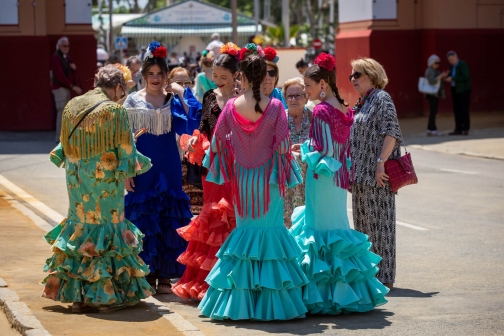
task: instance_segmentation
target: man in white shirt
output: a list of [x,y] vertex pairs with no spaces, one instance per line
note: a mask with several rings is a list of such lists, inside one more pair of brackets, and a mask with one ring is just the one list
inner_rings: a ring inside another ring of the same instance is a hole
[[220,40],[220,35],[217,33],[213,33],[211,37],[212,39],[212,41],[207,45],[206,50],[213,51],[215,59],[216,58],[220,55],[220,49],[223,44],[225,44],[221,41]]

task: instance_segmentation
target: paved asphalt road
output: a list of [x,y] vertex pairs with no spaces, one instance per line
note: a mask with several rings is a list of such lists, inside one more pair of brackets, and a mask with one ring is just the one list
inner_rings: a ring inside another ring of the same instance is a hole
[[[403,189],[397,197],[397,218],[401,223],[397,229],[397,243],[398,265],[396,287],[388,297],[389,303],[369,313],[334,316],[318,316],[294,321],[269,323],[247,322],[213,322],[200,316],[195,303],[180,303],[169,295],[160,295],[156,297],[208,335],[257,335],[271,333],[290,335],[332,334],[351,335],[497,335],[504,334],[504,208],[504,161],[462,156],[415,149],[410,149],[420,183]],[[48,160],[48,153],[52,148],[52,133],[8,134],[0,134],[0,174],[54,210],[64,215],[67,209],[67,199],[63,170],[55,167]]]

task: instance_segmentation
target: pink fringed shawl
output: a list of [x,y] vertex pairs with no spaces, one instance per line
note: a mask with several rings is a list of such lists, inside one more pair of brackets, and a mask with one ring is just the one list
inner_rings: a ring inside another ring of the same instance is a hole
[[[311,142],[315,150],[321,153],[322,157],[327,156],[328,154],[330,142],[337,142],[338,144],[334,149],[334,153],[332,157],[337,160],[343,165],[335,174],[334,178],[336,185],[344,189],[349,189],[349,171],[346,166],[347,158],[350,158],[350,144],[349,140],[350,130],[354,119],[353,110],[349,107],[346,114],[325,102],[321,102],[313,109],[313,120],[310,129],[310,136]],[[327,124],[330,128],[331,138],[324,137],[324,127],[323,123]]]
[[[270,200],[270,192],[269,183],[275,161],[278,165],[278,183],[281,196],[284,198],[292,164],[292,159],[288,129],[288,121],[282,103],[276,99],[272,99],[259,120],[252,122],[245,119],[236,111],[234,104],[235,99],[229,99],[218,120],[214,133],[221,173],[224,177],[225,182],[230,182],[234,199],[239,214],[242,218],[250,210],[253,218],[268,211]],[[261,205],[260,190],[264,192]],[[251,202],[252,209],[247,210],[247,205]],[[212,162],[217,158],[211,157]]]

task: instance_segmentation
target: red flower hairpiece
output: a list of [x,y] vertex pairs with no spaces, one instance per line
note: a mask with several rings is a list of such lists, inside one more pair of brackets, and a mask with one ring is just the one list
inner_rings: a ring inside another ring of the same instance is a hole
[[271,61],[275,63],[278,61],[277,52],[274,48],[270,47],[266,47],[264,50],[264,52],[266,60]]
[[162,59],[166,58],[168,52],[166,48],[164,46],[160,46],[154,50],[153,55],[155,57],[164,58]]
[[334,70],[336,66],[336,62],[334,57],[333,56],[323,52],[322,53],[318,55],[314,61],[314,64],[319,66],[324,69],[328,71],[332,71]]

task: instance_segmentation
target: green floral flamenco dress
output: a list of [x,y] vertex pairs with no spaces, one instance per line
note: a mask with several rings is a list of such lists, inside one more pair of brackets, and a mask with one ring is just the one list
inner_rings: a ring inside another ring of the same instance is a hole
[[47,275],[43,282],[45,286],[41,296],[63,302],[82,303],[91,306],[106,306],[110,307],[134,304],[152,295],[154,291],[145,279],[150,269],[138,255],[142,249],[143,234],[130,222],[124,218],[124,179],[144,173],[151,167],[150,159],[137,152],[132,136],[126,110],[121,106],[109,100],[101,103],[86,117],[68,140],[70,132],[88,109],[107,98],[99,87],[81,96],[72,99],[65,108],[61,136],[62,142],[50,153],[50,160],[58,167],[63,166],[66,171],[66,180],[69,197],[68,217],[44,237],[50,245],[54,254],[46,262],[44,269]]

